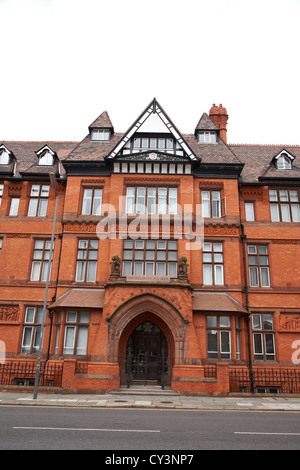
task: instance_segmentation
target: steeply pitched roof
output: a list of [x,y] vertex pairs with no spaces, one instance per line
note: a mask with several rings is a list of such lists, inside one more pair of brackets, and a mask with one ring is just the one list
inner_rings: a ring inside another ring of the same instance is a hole
[[[26,141],[3,141],[4,145],[13,153],[16,163],[14,177],[20,177],[23,173],[32,174],[47,174],[51,171],[62,174],[64,171],[60,161],[66,158],[77,143],[78,142],[61,142],[53,141],[49,142],[41,141],[34,142]],[[46,145],[47,145],[54,151],[58,158],[54,160],[54,165],[50,166],[38,166],[38,158],[36,152],[39,150]]]
[[209,117],[207,113],[203,113],[196,127],[195,131],[208,130],[219,131],[219,127],[215,124],[213,120]]
[[[258,182],[265,177],[271,177],[275,179],[290,178],[300,178],[300,146],[261,145],[247,145],[229,144],[229,147],[243,164],[244,162],[244,168],[242,172],[242,182],[252,182],[250,183]],[[280,153],[284,149],[290,153],[295,157],[292,170],[277,170],[272,162],[273,158]]]
[[90,131],[92,129],[107,128],[111,129],[113,133],[113,129],[114,129],[107,111],[103,111],[95,120],[89,127]]

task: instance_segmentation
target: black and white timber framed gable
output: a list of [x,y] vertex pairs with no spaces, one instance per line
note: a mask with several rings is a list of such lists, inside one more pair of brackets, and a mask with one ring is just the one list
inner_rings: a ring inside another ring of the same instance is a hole
[[108,161],[113,161],[113,171],[116,173],[133,173],[164,174],[192,174],[192,162],[200,162],[200,159],[196,155],[155,98],[152,101],[105,158]]

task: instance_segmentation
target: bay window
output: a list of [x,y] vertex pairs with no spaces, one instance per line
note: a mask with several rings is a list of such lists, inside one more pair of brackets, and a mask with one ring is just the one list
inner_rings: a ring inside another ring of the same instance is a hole
[[28,353],[26,354],[36,353],[39,351],[40,341],[41,326],[43,318],[43,307],[26,307],[25,319],[23,329],[22,343],[21,348],[21,353]]

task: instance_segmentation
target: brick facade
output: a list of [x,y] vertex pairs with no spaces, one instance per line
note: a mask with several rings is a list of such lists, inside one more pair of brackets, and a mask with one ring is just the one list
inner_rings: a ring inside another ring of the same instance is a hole
[[[116,134],[107,113],[103,113],[89,128],[89,135],[81,142],[47,142],[55,157],[50,165],[40,165],[39,159],[46,142],[4,142],[0,148],[9,151],[10,163],[0,165],[1,204],[0,209],[0,341],[5,345],[6,363],[36,360],[37,356],[51,235],[53,226],[56,196],[58,200],[52,268],[48,292],[42,360],[63,365],[62,388],[76,391],[112,390],[128,383],[130,353],[130,380],[139,383],[162,383],[184,393],[230,393],[230,371],[237,366],[250,373],[256,368],[274,369],[299,368],[297,350],[300,331],[300,268],[299,169],[300,147],[229,145],[227,141],[227,110],[213,105],[209,115],[203,114],[193,134],[181,135],[155,99],[126,134]],[[125,211],[130,197],[126,188],[130,188],[138,205],[138,187],[145,207],[154,196],[161,214],[153,217]],[[201,203],[210,214],[201,219],[202,243],[196,250],[186,231],[196,230],[196,215]],[[167,128],[164,133],[143,131],[143,116],[152,118],[159,114]],[[169,188],[173,188],[178,209],[164,219],[165,202],[172,204]],[[276,158],[284,150],[292,168],[276,169]],[[277,206],[281,220],[271,220],[271,203]],[[104,141],[92,139],[94,131],[109,132]],[[144,139],[144,149],[134,150],[133,139]],[[17,214],[10,214],[13,199],[19,199]],[[50,172],[55,174],[57,185],[56,190],[49,182]],[[279,200],[272,202],[269,190],[276,190]],[[193,225],[185,225],[186,214],[192,215]],[[98,200],[101,212],[92,209]],[[161,364],[162,353],[165,361],[164,370]],[[125,240],[133,241],[126,248]]]

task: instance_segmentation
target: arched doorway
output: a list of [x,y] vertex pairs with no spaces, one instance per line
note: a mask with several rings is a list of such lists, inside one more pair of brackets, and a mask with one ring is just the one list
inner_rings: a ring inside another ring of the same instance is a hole
[[148,320],[139,324],[132,332],[128,340],[126,350],[126,368],[125,372],[128,380],[128,374],[130,374],[129,379],[131,383],[155,383],[164,384],[169,382],[170,370],[170,359],[168,356],[168,344],[165,336],[162,330],[155,324]]

